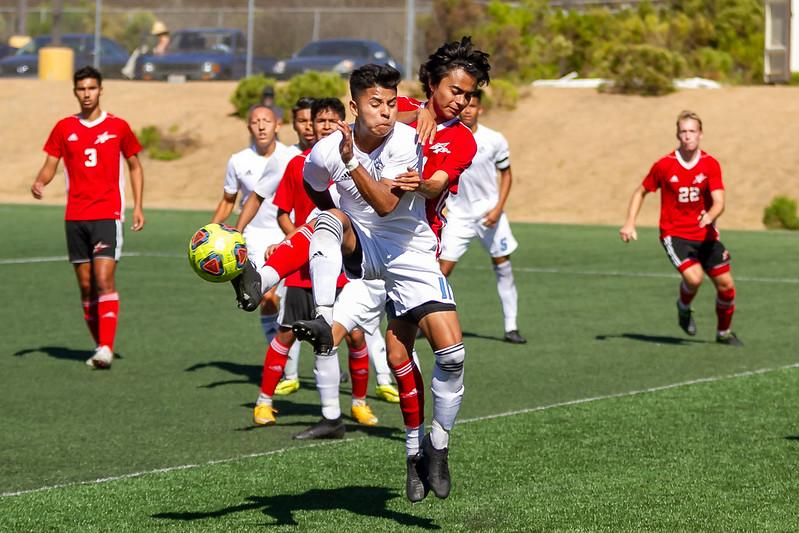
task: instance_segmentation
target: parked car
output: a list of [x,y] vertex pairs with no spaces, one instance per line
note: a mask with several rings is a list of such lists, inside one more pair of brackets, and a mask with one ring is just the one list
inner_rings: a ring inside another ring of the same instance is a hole
[[[237,29],[214,28],[190,28],[173,32],[165,55],[146,54],[137,59],[135,78],[145,80],[164,80],[177,78],[188,80],[208,80],[239,79],[245,75],[246,67],[246,39],[244,33]],[[269,58],[253,57],[252,73],[270,73],[277,58]]]
[[[0,76],[38,76],[38,53],[41,48],[51,44],[52,40],[51,36],[38,36],[13,54],[0,60]],[[100,44],[100,69],[104,76],[110,78],[121,78],[121,70],[128,58],[129,53],[122,45],[106,37],[101,37]],[[86,65],[92,65],[94,61],[94,34],[64,34],[61,39],[62,45],[71,48],[74,52],[74,65],[76,69]]]
[[346,78],[356,68],[369,63],[387,64],[396,68],[401,71],[401,67],[398,63],[381,44],[371,40],[351,39],[328,39],[311,42],[306,45],[289,59],[277,62],[273,70],[274,75],[280,79],[288,79],[295,75],[308,71],[334,71]]

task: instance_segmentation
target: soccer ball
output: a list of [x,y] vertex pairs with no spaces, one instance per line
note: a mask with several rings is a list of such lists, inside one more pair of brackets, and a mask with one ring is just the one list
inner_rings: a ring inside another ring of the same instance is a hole
[[242,234],[232,227],[222,224],[212,223],[204,226],[195,232],[189,243],[188,258],[193,269],[202,279],[213,282],[222,282],[231,280],[240,274],[244,267],[248,258],[246,245]]

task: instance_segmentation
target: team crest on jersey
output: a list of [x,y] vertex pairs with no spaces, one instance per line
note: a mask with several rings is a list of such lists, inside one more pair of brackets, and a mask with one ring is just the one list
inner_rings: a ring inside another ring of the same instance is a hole
[[449,149],[447,147],[449,144],[449,142],[445,142],[443,143],[437,143],[430,146],[430,151],[437,154],[442,153],[447,153],[447,154],[451,153]]
[[107,141],[117,137],[117,136],[113,134],[109,134],[106,130],[104,132],[97,136],[97,138],[94,143],[95,145],[104,143]]
[[670,183],[675,183],[679,182],[679,178],[675,175],[673,175],[669,180]]
[[701,173],[695,177],[693,183],[696,184],[700,184],[708,178],[702,173]]
[[375,170],[378,174],[382,174],[382,172],[384,167],[384,163],[381,159],[377,159],[373,161]]
[[67,139],[67,141],[74,142],[74,141],[78,141],[78,136],[74,133],[72,133]]

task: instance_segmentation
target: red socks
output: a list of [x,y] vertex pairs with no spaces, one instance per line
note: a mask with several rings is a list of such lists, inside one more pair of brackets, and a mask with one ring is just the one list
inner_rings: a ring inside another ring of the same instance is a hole
[[266,261],[266,265],[275,270],[278,274],[280,279],[283,279],[292,273],[298,270],[304,265],[308,263],[308,254],[311,237],[314,231],[312,227],[307,224],[303,224],[291,238],[281,243]]
[[284,345],[275,338],[271,342],[265,356],[262,376],[261,389],[261,393],[268,396],[273,396],[277,385],[283,375],[284,369],[288,358],[289,346]]
[[735,288],[725,291],[717,291],[716,307],[717,321],[718,319],[717,331],[724,332],[730,329],[735,307],[734,301],[735,295]]
[[349,354],[349,370],[352,381],[352,397],[355,399],[365,399],[368,386],[369,366],[368,349],[365,343],[360,349],[350,349]]
[[98,321],[97,302],[96,298],[95,300],[82,300],[82,304],[84,315],[84,319],[95,343],[95,344],[99,344],[98,326],[99,327]]
[[97,300],[97,310],[98,344],[108,346],[112,351],[114,343],[118,320],[119,304],[118,292],[111,293],[100,295]]
[[681,281],[679,291],[679,298],[683,308],[689,308],[692,301],[697,293],[696,289],[693,290],[693,292],[686,286],[684,282]]
[[424,416],[424,383],[420,371],[411,358],[397,367],[392,367],[392,371],[396,379],[400,398],[400,406],[406,428],[414,429],[422,425]]

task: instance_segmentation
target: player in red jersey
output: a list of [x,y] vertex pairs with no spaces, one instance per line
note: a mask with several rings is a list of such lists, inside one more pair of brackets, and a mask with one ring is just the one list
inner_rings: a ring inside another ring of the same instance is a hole
[[684,110],[677,118],[677,137],[681,146],[655,163],[641,185],[634,191],[630,201],[627,219],[620,231],[620,237],[625,243],[637,239],[635,221],[646,194],[661,188],[660,238],[670,260],[682,276],[677,303],[679,325],[690,336],[696,335],[696,327],[692,314],[691,304],[706,273],[716,287],[717,343],[742,347],[742,341],[730,330],[734,311],[735,286],[730,270],[730,255],[719,239],[719,233],[714,224],[725,208],[725,194],[720,165],[717,160],[699,148],[702,135],[702,121],[696,113]]
[[59,121],[53,129],[44,147],[47,157],[31,188],[33,198],[42,199],[44,189],[55,176],[59,160],[63,158],[67,183],[67,197],[65,219],[69,260],[74,266],[80,290],[85,320],[97,346],[94,354],[86,363],[95,368],[111,367],[119,306],[114,277],[116,264],[120,257],[122,247],[125,182],[122,164],[126,161],[130,175],[134,201],[132,231],[140,231],[146,222],[142,210],[143,171],[137,155],[141,150],[141,145],[125,120],[101,110],[102,74],[88,65],[76,71],[73,77],[73,92],[80,106],[80,112]]

